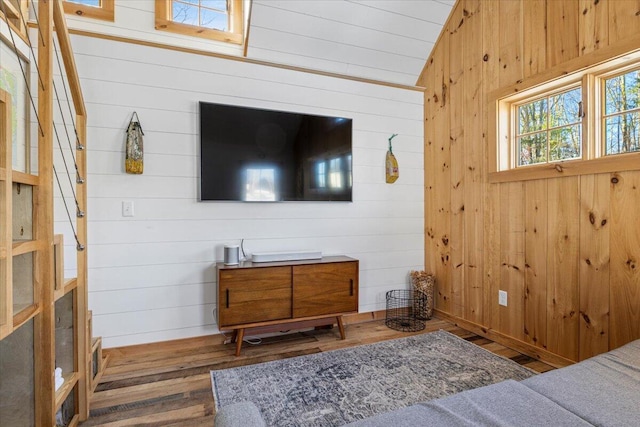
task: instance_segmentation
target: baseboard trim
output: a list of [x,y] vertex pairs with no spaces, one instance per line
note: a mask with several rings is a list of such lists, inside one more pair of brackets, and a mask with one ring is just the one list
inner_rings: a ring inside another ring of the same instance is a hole
[[521,341],[487,327],[457,317],[435,308],[434,312],[441,319],[448,321],[459,327],[491,340],[519,352],[558,368],[574,364],[576,362],[553,353],[549,351]]
[[[491,340],[521,353],[539,360],[555,367],[561,367],[571,365],[575,362],[546,350],[515,339],[492,329],[454,316],[435,308],[434,313],[434,318],[450,322],[456,326]],[[343,319],[344,325],[351,325],[385,319],[387,310],[379,310],[370,312],[344,314]],[[165,344],[169,342],[179,347],[181,341],[194,340],[201,340],[205,344],[211,343],[211,341],[223,343],[228,337],[222,333],[217,334],[165,341]],[[122,348],[142,348],[156,346],[158,342],[103,349],[103,352],[118,351]],[[329,323],[326,318],[307,322],[302,327],[311,328]],[[283,325],[278,325],[277,329],[281,330]],[[258,331],[262,333],[271,331]],[[289,327],[292,325],[284,325]]]

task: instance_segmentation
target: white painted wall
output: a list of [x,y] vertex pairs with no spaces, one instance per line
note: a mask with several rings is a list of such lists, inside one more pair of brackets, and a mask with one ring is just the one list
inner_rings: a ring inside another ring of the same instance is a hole
[[451,10],[452,5],[430,0],[413,1],[399,0],[338,1],[332,0],[309,0],[301,1],[279,0],[253,0],[248,57],[268,61],[379,80],[411,85],[415,84]]
[[[88,113],[88,144],[89,296],[95,336],[102,336],[105,348],[210,334],[218,332],[212,312],[216,302],[214,261],[222,259],[223,244],[237,244],[244,237],[246,252],[308,249],[321,250],[325,255],[344,254],[360,260],[360,312],[385,309],[385,291],[408,286],[408,271],[424,268],[423,145],[423,93],[277,68],[74,35],[72,41]],[[352,203],[283,203],[261,204],[226,202],[198,202],[198,101],[205,101],[353,118],[353,156],[354,190]],[[125,129],[133,111],[138,112],[145,135],[145,173],[137,176],[123,173]],[[385,183],[384,162],[388,139],[393,132],[400,135],[393,140],[401,177],[393,186]],[[134,201],[135,217],[121,217],[122,201]]]

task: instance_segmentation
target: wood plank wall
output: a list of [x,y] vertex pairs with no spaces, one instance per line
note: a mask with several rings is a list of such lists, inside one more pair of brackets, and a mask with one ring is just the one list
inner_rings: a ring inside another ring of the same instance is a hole
[[[640,0],[459,0],[418,81],[425,88],[425,266],[437,275],[436,309],[480,330],[499,335],[515,344],[566,360],[579,361],[640,338],[640,171],[634,171],[490,184],[487,178],[487,147],[496,142],[487,140],[489,117],[486,94],[514,84],[553,67],[640,34]],[[508,291],[508,307],[498,305],[498,290]]]

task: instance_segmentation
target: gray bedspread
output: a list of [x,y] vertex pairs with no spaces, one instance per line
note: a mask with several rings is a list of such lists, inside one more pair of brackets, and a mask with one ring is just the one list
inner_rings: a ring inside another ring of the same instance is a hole
[[571,366],[553,371],[524,380],[522,384],[541,394],[595,426],[640,426],[640,339],[622,347]]
[[[349,424],[348,427],[390,427],[429,426],[447,427],[482,426],[551,426],[555,427],[610,426],[623,427],[640,426],[640,339],[622,347],[571,366],[541,374],[519,382],[510,380],[386,413]],[[249,401],[223,408],[229,411],[216,415],[215,427],[241,426],[246,427],[265,425],[257,408]]]
[[548,426],[587,427],[591,425],[544,396],[513,380],[508,380],[503,382],[460,393],[444,398],[406,408],[349,424],[350,427],[382,427],[437,426],[441,427],[458,426],[494,426],[498,427],[527,426]]

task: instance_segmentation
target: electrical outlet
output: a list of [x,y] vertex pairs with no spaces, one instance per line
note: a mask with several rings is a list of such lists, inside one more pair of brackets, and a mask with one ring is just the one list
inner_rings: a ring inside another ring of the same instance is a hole
[[122,216],[125,217],[133,217],[134,215],[134,202],[132,201],[123,201],[122,204]]
[[508,295],[506,291],[499,290],[499,305],[503,306],[507,306]]

